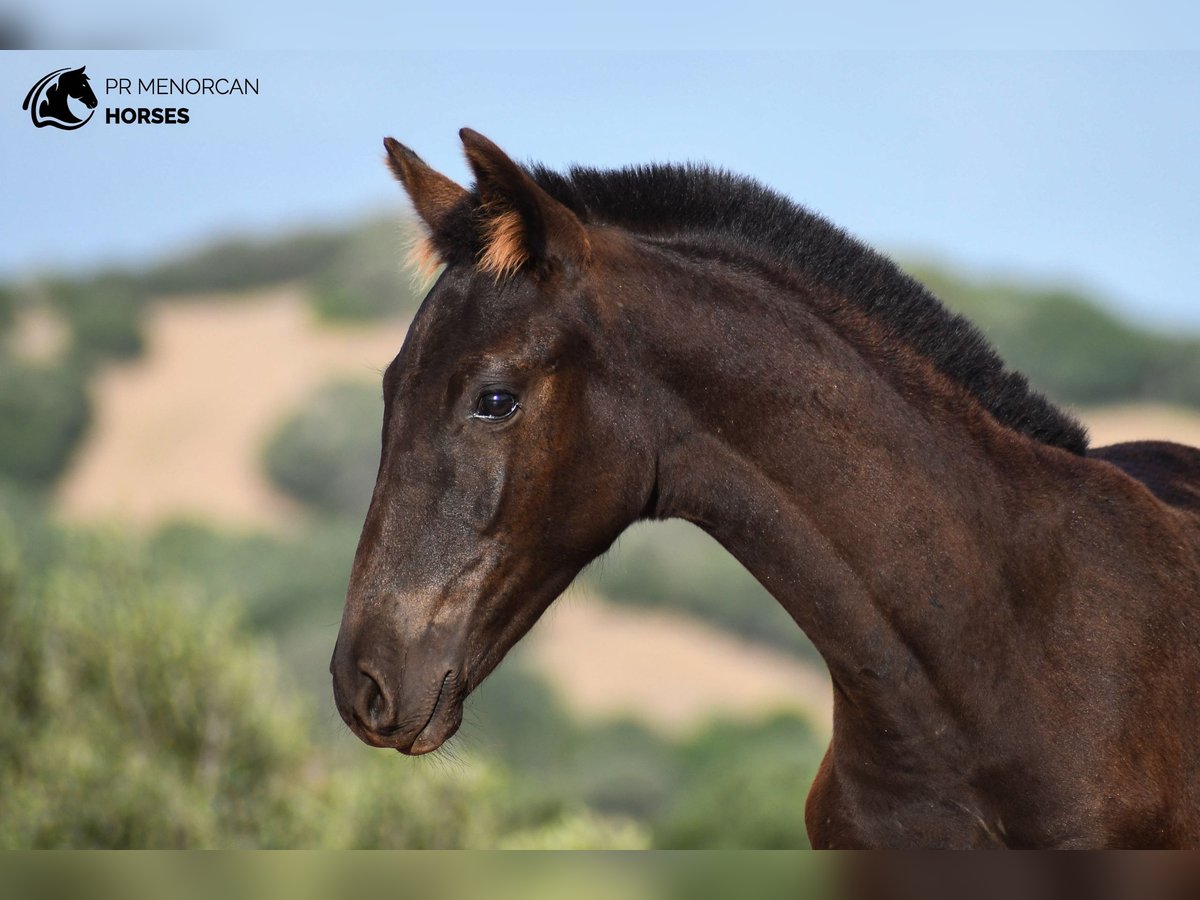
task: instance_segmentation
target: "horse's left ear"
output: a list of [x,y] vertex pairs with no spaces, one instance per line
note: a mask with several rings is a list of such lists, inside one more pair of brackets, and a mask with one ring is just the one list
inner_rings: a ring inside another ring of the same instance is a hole
[[484,225],[484,247],[479,263],[480,268],[502,278],[528,265],[535,266],[556,263],[579,267],[586,265],[591,252],[585,226],[573,212],[552,197],[496,145],[484,136],[468,128],[460,130],[468,161],[476,177]]

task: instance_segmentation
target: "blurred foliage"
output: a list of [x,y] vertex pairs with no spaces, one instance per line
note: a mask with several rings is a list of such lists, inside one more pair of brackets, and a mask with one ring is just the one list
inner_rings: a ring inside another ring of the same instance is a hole
[[158,529],[149,539],[149,566],[166,581],[200,578],[213,597],[237,597],[244,606],[249,625],[264,632],[281,633],[305,621],[338,619],[362,522],[348,519],[320,519],[289,535],[238,534],[197,523],[175,522]]
[[272,238],[234,237],[219,241],[152,266],[132,275],[139,290],[148,296],[240,291],[311,278],[332,262],[355,233],[330,229],[287,234]]
[[42,572],[24,564],[26,539],[6,514],[0,514],[0,675],[7,688],[0,696],[0,843],[1,847],[232,847],[287,846],[436,848],[557,845],[584,848],[645,846],[647,834],[635,823],[590,812],[576,801],[524,790],[500,765],[467,760],[448,766],[360,748],[353,764],[335,764],[326,749],[312,743],[312,720],[301,698],[284,688],[271,655],[241,629],[233,602],[214,602],[201,585],[157,577],[146,561],[145,549],[115,535],[71,534],[60,538],[60,552]]
[[5,285],[0,285],[0,334],[4,334],[14,321],[17,304],[14,290],[10,287]]
[[932,265],[916,264],[906,267],[949,306],[974,321],[994,343],[1007,364],[1028,376],[1034,386],[1061,402],[1084,405],[1147,399],[1200,407],[1200,339],[1172,336],[1144,329],[1121,320],[1091,298],[1074,291],[1052,288],[1040,289],[1024,284],[998,280],[973,280]]
[[354,321],[414,315],[423,295],[412,274],[403,268],[403,249],[408,240],[402,227],[390,220],[367,224],[354,231],[329,264],[314,277],[311,299],[318,313],[324,319]]
[[[402,233],[395,219],[387,219],[344,230],[313,231],[268,239],[229,239],[139,270],[114,269],[83,277],[50,276],[23,285],[0,285],[0,335],[7,335],[21,310],[40,307],[55,314],[68,328],[68,348],[61,358],[34,362],[20,358],[6,342],[0,342],[0,431],[6,438],[0,445],[0,475],[48,485],[62,472],[91,418],[86,383],[99,363],[135,358],[144,350],[146,312],[152,300],[173,295],[241,291],[297,280],[312,281],[312,299],[321,316],[332,319],[362,319],[413,313],[420,298],[407,275],[401,270]],[[280,477],[301,492],[316,489],[310,498],[342,510],[364,495],[352,486],[332,483],[323,494],[320,486],[305,482],[305,460],[281,459]],[[329,444],[314,451],[337,452],[336,435],[329,435]]]
[[645,822],[657,848],[800,848],[808,846],[804,822],[804,801],[826,745],[807,720],[792,713],[781,713],[757,722],[714,720],[692,735],[672,740],[631,719],[579,724],[568,714],[548,684],[509,661],[484,683],[470,702],[466,746],[495,753],[545,793],[580,798],[599,813]]
[[[713,849],[788,849],[808,846],[804,820],[804,799],[826,748],[807,722],[793,715],[780,715],[760,723],[740,724],[719,721],[711,723],[678,750],[689,777],[674,803],[654,826],[655,846],[666,849],[701,847]],[[738,766],[729,766],[732,743],[739,756]],[[803,794],[791,792],[790,785],[806,785]]]
[[295,414],[281,425],[267,443],[264,453],[265,469],[272,482],[286,493],[322,512],[365,516],[379,464],[383,406],[379,388],[351,382],[334,382],[318,389]]
[[[625,850],[650,849],[649,836],[637,823],[627,819],[615,819],[599,816],[594,813],[584,812],[555,821],[549,824],[517,832],[499,842],[498,847],[505,850]],[[578,896],[578,891],[573,891],[571,896]]]
[[143,322],[146,298],[130,278],[114,274],[105,274],[86,281],[48,280],[43,286],[48,292],[51,307],[61,313],[69,324],[73,338],[72,349],[75,363],[84,367],[107,360],[120,360],[140,356],[144,346]]
[[84,380],[71,365],[31,362],[0,356],[0,462],[0,475],[28,485],[44,486],[50,484],[65,468],[90,421],[91,410]]
[[83,539],[73,542],[64,561],[28,584],[22,583],[13,537],[5,536],[0,663],[6,690],[0,698],[3,735],[0,739],[0,844],[6,847],[93,847],[286,846],[309,839],[317,823],[305,792],[295,788],[303,780],[305,725],[295,701],[277,690],[272,663],[239,634],[235,617],[228,606],[201,606],[193,594],[148,584],[130,550],[115,540]]
[[[803,846],[803,797],[821,751],[808,723],[789,715],[760,725],[724,722],[685,740],[669,740],[629,720],[580,725],[544,681],[510,661],[468,703],[468,724],[447,755],[417,760],[363,748],[334,755],[313,739],[320,732],[303,698],[288,689],[273,656],[248,632],[233,593],[240,580],[257,601],[287,592],[279,584],[292,578],[303,613],[287,613],[270,601],[258,634],[284,635],[290,627],[336,608],[345,573],[326,578],[336,595],[287,572],[286,562],[312,573],[323,567],[312,551],[321,541],[344,547],[349,530],[317,529],[286,539],[227,535],[184,524],[164,529],[144,545],[114,534],[62,533],[41,518],[37,498],[7,487],[0,496],[0,611],[0,674],[8,689],[0,699],[0,846],[267,846],[612,848],[647,846],[652,838],[677,845],[696,834],[697,846],[755,846],[762,840]],[[759,769],[788,780],[726,809],[722,785],[733,791],[758,784],[751,773]],[[329,708],[328,679],[324,679],[323,706]]]

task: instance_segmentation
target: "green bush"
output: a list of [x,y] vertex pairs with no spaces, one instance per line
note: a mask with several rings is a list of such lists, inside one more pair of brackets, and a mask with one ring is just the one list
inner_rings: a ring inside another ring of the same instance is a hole
[[[603,817],[589,811],[564,817],[549,824],[514,833],[498,842],[499,849],[514,850],[638,850],[650,848],[650,837],[643,827],[629,819]],[[560,897],[560,892],[548,893],[549,896]],[[579,896],[578,889],[572,889],[572,896]]]
[[11,537],[0,537],[7,551],[0,600],[0,666],[7,689],[0,697],[5,730],[0,746],[0,845],[7,847],[92,847],[281,846],[311,839],[316,824],[305,804],[306,721],[297,703],[278,689],[273,663],[238,632],[236,616],[228,606],[202,607],[190,591],[148,583],[136,555],[115,540],[76,540],[66,560],[40,578],[21,584]]
[[0,359],[0,465],[0,475],[25,484],[43,486],[50,484],[66,467],[90,420],[91,410],[83,375],[72,365],[46,364]]
[[423,295],[416,285],[413,275],[403,269],[406,240],[403,226],[390,220],[367,225],[355,231],[330,264],[314,278],[311,299],[318,313],[324,319],[358,321],[414,314]]
[[468,750],[503,759],[512,766],[547,777],[558,767],[568,766],[579,739],[579,730],[559,697],[545,679],[531,671],[517,659],[508,659],[469,698],[462,732],[456,741]]
[[8,286],[0,285],[0,335],[4,334],[14,321],[17,307],[16,292]]
[[370,753],[352,767],[339,770],[330,781],[330,794],[338,799],[335,815],[329,822],[325,846],[365,849],[483,849],[508,846],[550,849],[635,849],[648,844],[646,833],[628,820],[601,818],[562,802],[548,803],[535,799],[498,766],[477,763],[446,768],[428,760],[411,760],[393,753]]
[[166,580],[201,580],[208,594],[215,597],[235,596],[245,606],[247,623],[260,632],[279,635],[308,622],[338,619],[362,522],[346,519],[318,520],[295,534],[276,536],[222,532],[198,523],[178,522],[163,526],[151,537],[149,555],[154,572]]
[[531,797],[575,797],[598,814],[644,823],[658,848],[797,848],[807,846],[803,809],[808,790],[825,750],[825,742],[805,719],[787,712],[750,722],[716,720],[684,739],[670,740],[634,721],[618,720],[584,725],[569,718],[547,682],[506,661],[469,701],[466,746],[497,753],[522,779]]
[[1029,377],[1033,385],[1061,403],[1095,404],[1154,399],[1200,407],[1200,340],[1156,333],[1125,322],[1088,297],[1070,290],[1037,288],[1015,282],[971,280],[935,266],[916,264],[908,268],[950,307],[967,316],[992,340],[1007,364]]
[[40,573],[22,565],[23,537],[0,511],[0,732],[0,848],[55,847],[262,847],[297,846],[415,848],[526,846],[643,846],[646,832],[626,820],[596,817],[580,804],[522,787],[501,766],[473,761],[417,760],[357,746],[340,766],[326,749],[311,742],[315,724],[300,699],[281,684],[273,657],[242,632],[233,603],[215,603],[199,588],[155,574],[139,547],[111,536],[67,535],[62,554]]
[[[569,763],[569,793],[585,800],[589,806],[601,812],[652,822],[674,803],[686,789],[687,773],[675,743],[636,721],[618,719],[581,728]],[[742,763],[735,754],[728,761],[734,768]]]
[[216,242],[132,274],[141,290],[149,296],[195,293],[239,291],[313,277],[335,259],[349,238],[341,231],[310,231],[271,238],[237,237]]
[[305,402],[302,408],[278,428],[267,444],[264,457],[267,474],[275,485],[298,500],[324,512],[365,516],[379,464],[379,445],[382,422],[382,401],[379,388],[356,383],[338,382],[321,388]]
[[804,821],[804,803],[825,749],[807,722],[793,715],[781,715],[756,724],[713,722],[678,750],[686,776],[673,802],[653,823],[654,846],[664,849],[706,848],[713,849],[795,849],[809,846]]
[[144,297],[130,279],[108,274],[84,281],[52,281],[47,285],[54,305],[63,314],[70,326],[72,334],[72,352],[77,364],[90,364],[97,361],[128,359],[140,355],[144,347]]

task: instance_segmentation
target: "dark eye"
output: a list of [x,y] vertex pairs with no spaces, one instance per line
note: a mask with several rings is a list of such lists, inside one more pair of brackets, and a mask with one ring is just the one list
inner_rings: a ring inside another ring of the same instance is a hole
[[477,399],[472,417],[493,421],[506,419],[515,413],[519,406],[516,397],[508,391],[492,389],[484,392]]

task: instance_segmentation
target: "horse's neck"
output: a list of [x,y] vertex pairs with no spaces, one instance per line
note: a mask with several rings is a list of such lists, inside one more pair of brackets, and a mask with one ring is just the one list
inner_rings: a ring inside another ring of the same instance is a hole
[[[1003,655],[1009,599],[1003,571],[1022,550],[1014,536],[1033,537],[1019,510],[1019,494],[1039,478],[1030,461],[1042,452],[979,414],[947,407],[935,389],[906,398],[902,379],[894,382],[867,363],[845,338],[797,302],[771,307],[769,298],[747,296],[745,304],[726,298],[723,314],[709,304],[684,317],[688,332],[674,334],[656,350],[670,361],[664,369],[679,397],[659,461],[659,515],[681,517],[698,523],[738,558],[786,608],[821,652],[841,693],[884,730],[914,720],[936,723],[939,686],[964,675],[964,664],[986,669],[989,662],[964,656],[964,643],[985,638],[983,653]],[[1010,476],[1014,468],[1023,470],[1017,486]]]

